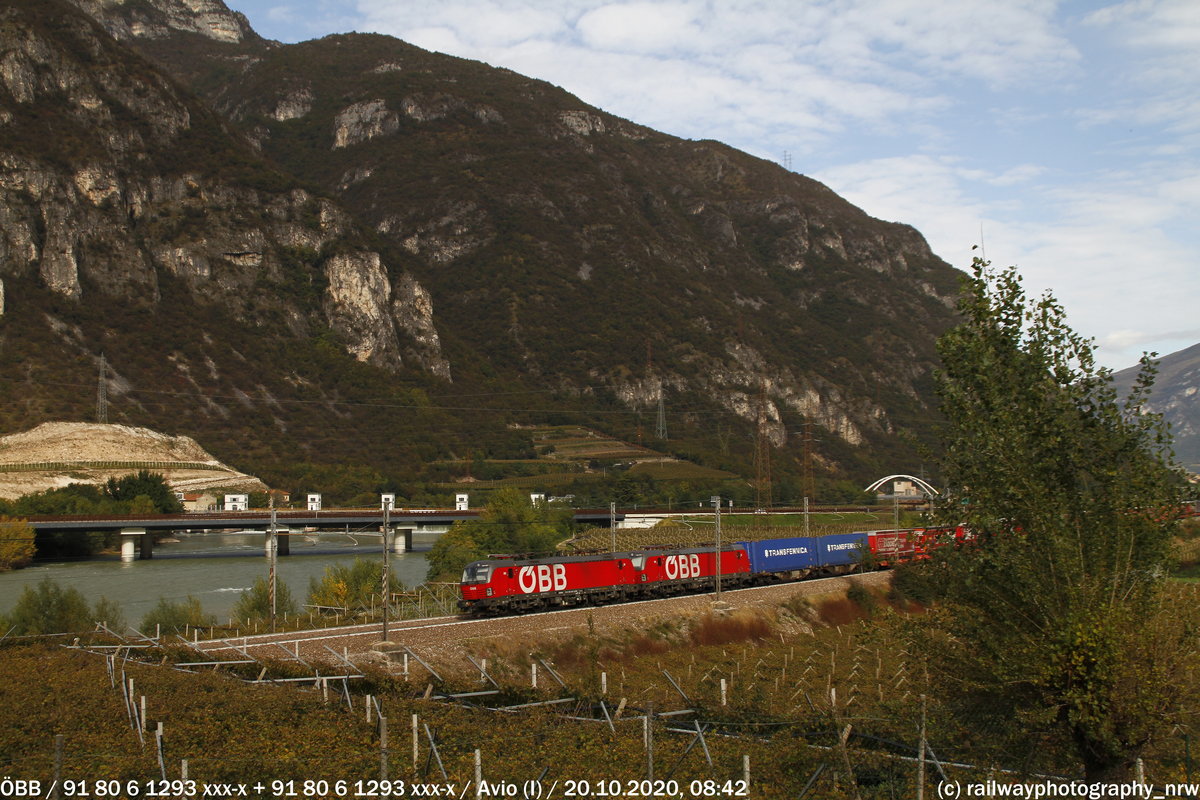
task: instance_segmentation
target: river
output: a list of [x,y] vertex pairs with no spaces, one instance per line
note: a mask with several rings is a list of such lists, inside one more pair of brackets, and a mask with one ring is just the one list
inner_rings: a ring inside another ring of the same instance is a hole
[[[205,611],[224,624],[243,590],[250,589],[256,578],[268,576],[269,562],[264,553],[264,533],[178,533],[178,541],[155,544],[153,559],[122,562],[115,556],[76,561],[36,562],[23,569],[0,574],[0,613],[10,612],[25,587],[31,587],[47,577],[63,586],[78,589],[91,605],[102,596],[119,605],[127,623],[136,626],[161,598],[178,602],[196,596]],[[307,599],[310,579],[320,579],[328,566],[339,564],[349,565],[356,558],[382,559],[379,538],[334,533],[310,537],[292,535],[291,554],[277,558],[277,580],[284,582],[299,606]],[[416,551],[390,557],[390,571],[408,588],[422,583],[427,570],[423,542],[417,540]]]

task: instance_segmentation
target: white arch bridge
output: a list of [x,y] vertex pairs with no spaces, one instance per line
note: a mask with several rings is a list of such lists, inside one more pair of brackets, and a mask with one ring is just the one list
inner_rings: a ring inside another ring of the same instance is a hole
[[936,496],[940,493],[932,485],[920,478],[911,475],[901,474],[893,474],[880,479],[865,488],[865,492],[872,492],[876,491],[886,484],[893,481],[900,480],[906,480],[910,481],[922,489],[922,491],[931,496]]

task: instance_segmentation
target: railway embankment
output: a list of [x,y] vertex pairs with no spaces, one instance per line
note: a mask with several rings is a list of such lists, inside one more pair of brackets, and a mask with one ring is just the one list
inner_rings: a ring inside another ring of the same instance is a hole
[[858,616],[854,603],[846,598],[856,585],[878,597],[887,593],[891,579],[891,572],[867,573],[725,591],[717,601],[711,593],[593,607],[582,607],[532,614],[485,618],[447,617],[391,622],[384,647],[381,623],[306,631],[297,631],[201,642],[199,646],[214,654],[244,652],[278,656],[286,652],[307,660],[328,661],[342,655],[353,662],[390,663],[397,667],[407,650],[432,663],[464,663],[466,652],[543,649],[582,633],[616,636],[682,625],[708,615],[757,614],[771,617],[773,626],[788,634],[805,632],[815,626],[845,624]]

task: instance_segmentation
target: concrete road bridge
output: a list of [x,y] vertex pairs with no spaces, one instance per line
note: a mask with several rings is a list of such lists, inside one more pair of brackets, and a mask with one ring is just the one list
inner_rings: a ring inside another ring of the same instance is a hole
[[[238,532],[260,531],[264,534],[264,554],[288,555],[290,551],[290,534],[315,531],[334,531],[352,533],[375,532],[388,536],[396,553],[412,550],[414,535],[438,536],[446,532],[455,521],[479,518],[480,511],[440,509],[397,509],[387,512],[387,531],[383,531],[385,513],[380,509],[340,509],[313,511],[279,510],[273,514],[268,510],[199,512],[174,514],[93,516],[30,516],[27,523],[38,532],[92,531],[121,533],[121,560],[149,559],[153,553],[153,534],[202,530],[206,531],[221,530]],[[611,512],[607,509],[588,510],[573,511],[575,522],[608,526]],[[618,524],[624,520],[624,512],[618,510],[616,517]]]

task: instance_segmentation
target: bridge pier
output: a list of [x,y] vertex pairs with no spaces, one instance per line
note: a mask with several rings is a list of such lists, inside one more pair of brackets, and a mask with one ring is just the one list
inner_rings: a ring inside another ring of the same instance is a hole
[[282,527],[277,526],[275,532],[275,536],[273,541],[270,529],[267,529],[264,533],[264,554],[270,559],[273,548],[276,556],[290,555],[290,528]]
[[141,559],[148,559],[152,557],[152,537],[148,535],[145,528],[120,528],[121,556],[122,562],[131,562],[139,558],[139,550]]
[[413,528],[396,528],[393,532],[393,552],[397,554],[403,554],[412,550],[413,542],[412,544]]

